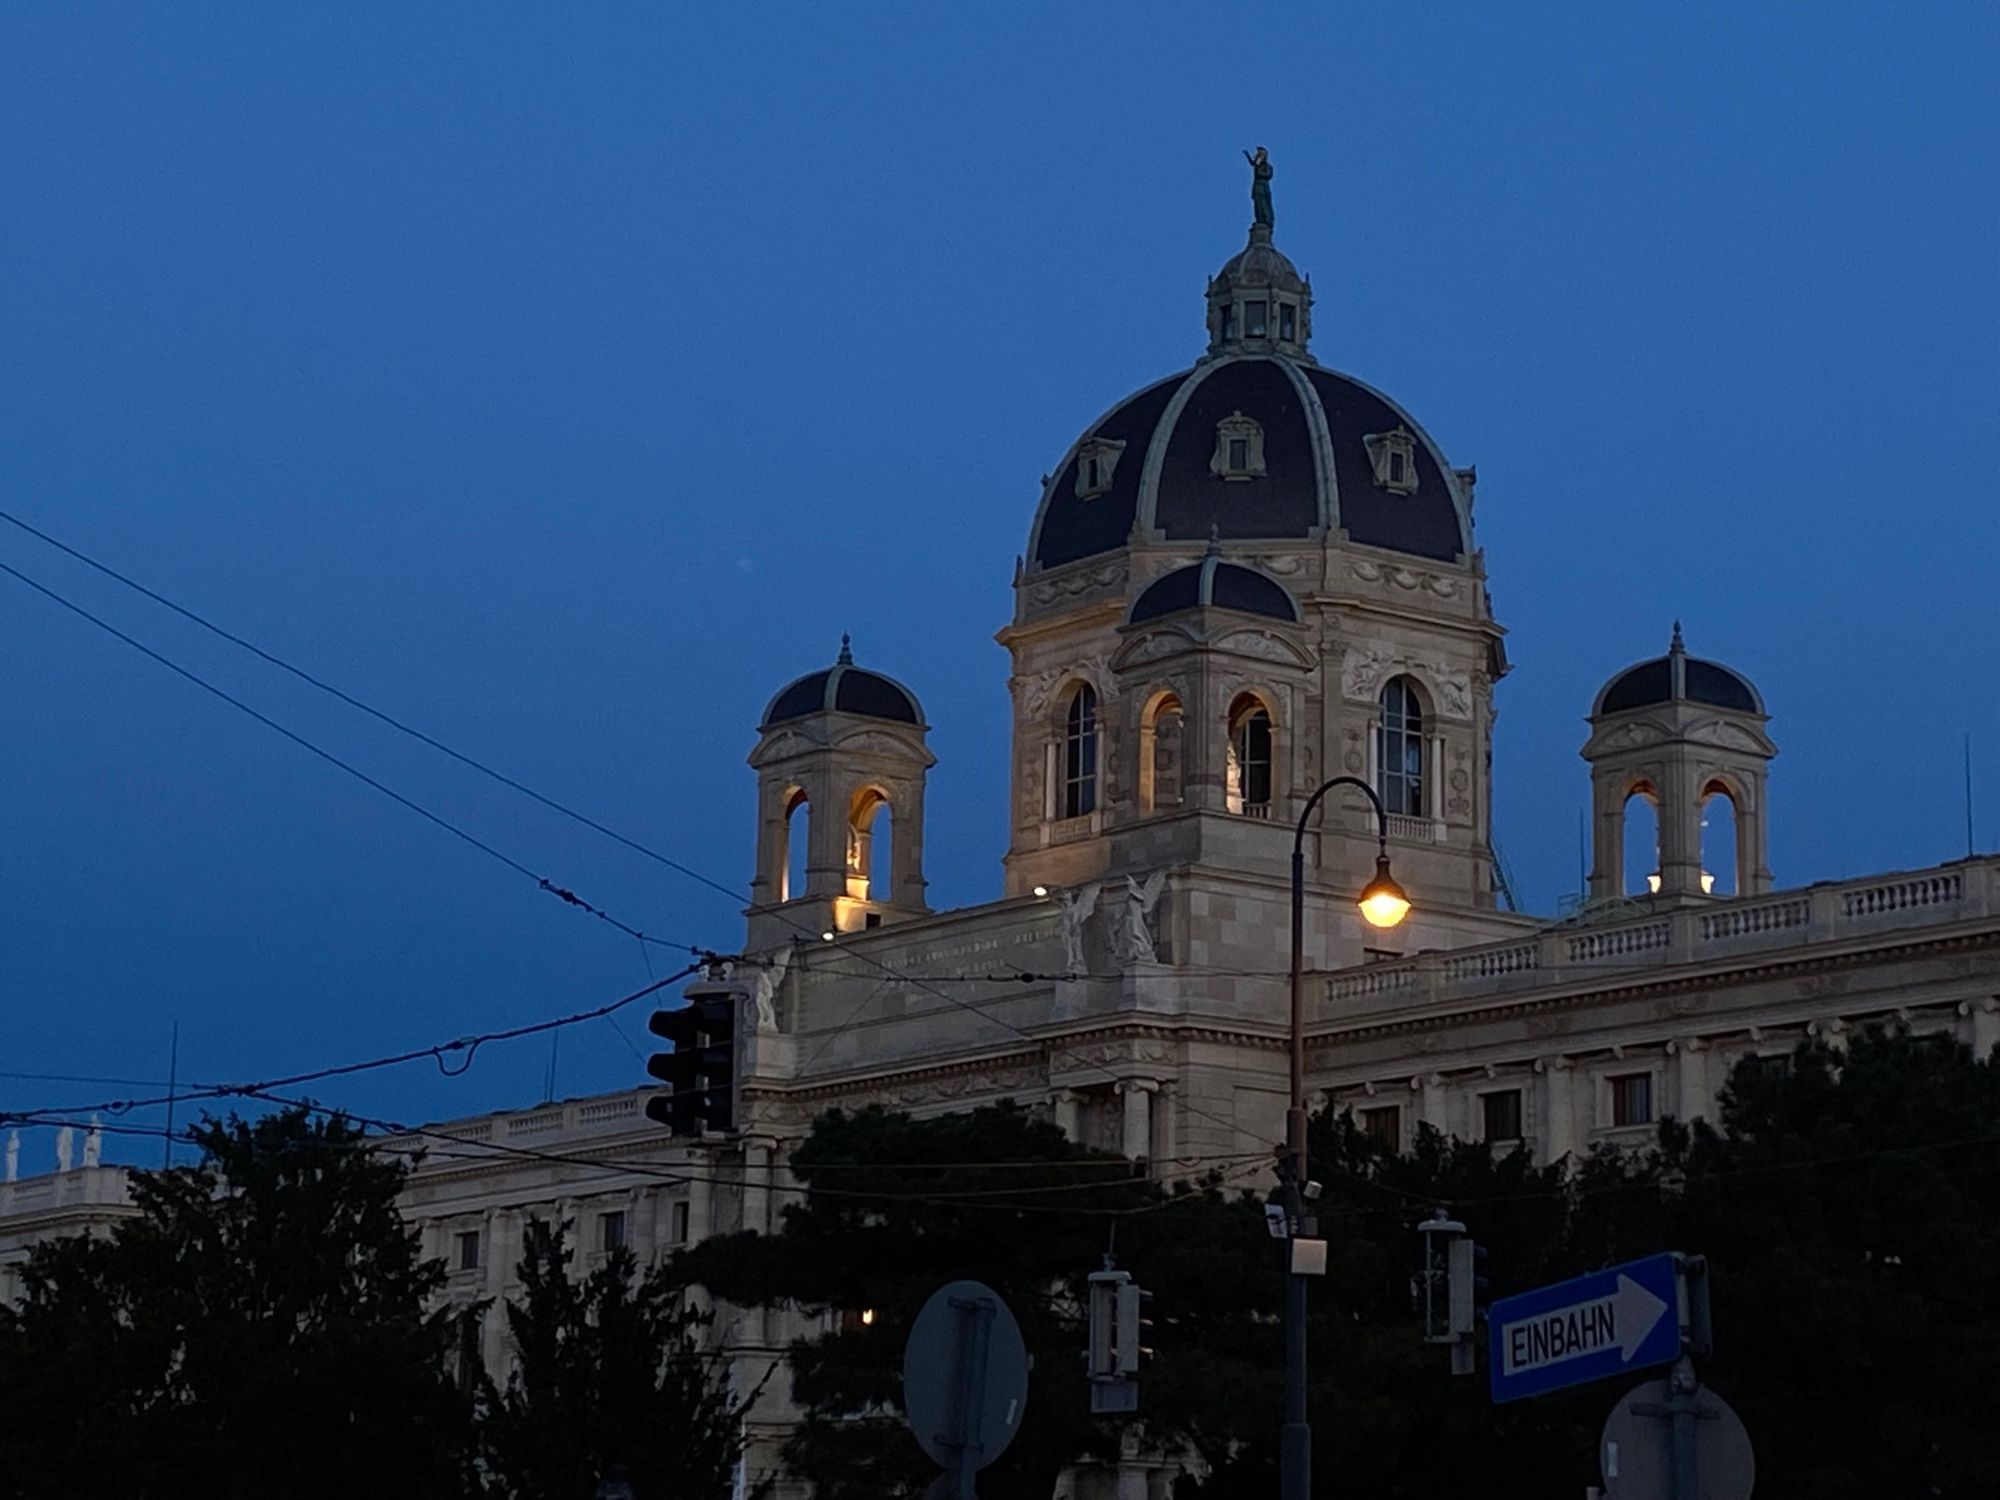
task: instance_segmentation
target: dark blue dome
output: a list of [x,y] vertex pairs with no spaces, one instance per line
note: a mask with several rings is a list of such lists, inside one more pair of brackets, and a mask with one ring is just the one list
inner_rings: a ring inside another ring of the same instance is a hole
[[1694,702],[1759,715],[1767,713],[1760,694],[1746,677],[1720,664],[1686,655],[1679,624],[1675,624],[1669,654],[1625,668],[1602,689],[1593,708],[1593,716],[1620,712],[1677,701]]
[[1271,577],[1247,566],[1226,562],[1213,552],[1201,561],[1166,573],[1147,586],[1133,602],[1127,619],[1134,624],[1187,609],[1212,606],[1297,623],[1300,619],[1299,607],[1287,589]]
[[847,641],[844,637],[840,658],[834,666],[802,677],[781,690],[771,701],[759,726],[766,729],[780,722],[820,712],[831,711],[921,726],[924,721],[920,705],[908,689],[887,676],[854,666]]

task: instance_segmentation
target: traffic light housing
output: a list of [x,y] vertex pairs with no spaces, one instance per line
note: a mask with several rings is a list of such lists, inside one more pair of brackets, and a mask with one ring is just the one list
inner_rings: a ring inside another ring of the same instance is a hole
[[649,1021],[649,1030],[672,1043],[672,1051],[654,1054],[648,1061],[648,1073],[669,1086],[666,1092],[647,1100],[646,1114],[679,1136],[728,1131],[735,1126],[737,990],[731,986],[691,986],[681,1007],[656,1012]]
[[1127,1413],[1138,1409],[1137,1377],[1143,1362],[1153,1357],[1150,1341],[1153,1325],[1151,1314],[1152,1294],[1135,1284],[1128,1272],[1109,1268],[1091,1273],[1088,1279],[1088,1337],[1086,1361],[1091,1390],[1091,1409],[1094,1414]]

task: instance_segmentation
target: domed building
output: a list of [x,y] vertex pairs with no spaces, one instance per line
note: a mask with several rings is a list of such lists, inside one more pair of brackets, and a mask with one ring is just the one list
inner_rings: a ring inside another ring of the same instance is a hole
[[[1269,875],[1286,873],[1296,812],[1322,780],[1344,772],[1376,788],[1404,883],[1423,891],[1421,941],[1443,945],[1497,930],[1488,776],[1494,685],[1507,671],[1502,629],[1493,619],[1473,530],[1473,470],[1455,467],[1411,413],[1359,379],[1322,367],[1311,351],[1313,292],[1259,216],[1246,246],[1207,282],[1204,351],[1194,364],[1121,400],[1070,445],[1044,484],[1016,581],[1016,616],[998,638],[1012,652],[1015,715],[1012,832],[1007,888],[1012,894],[1171,866],[1200,872],[1253,922]],[[1315,826],[1310,852],[1316,893],[1332,898],[1367,878],[1378,830],[1366,799],[1349,791]],[[1319,957],[1361,958],[1359,926],[1333,921]]]
[[[933,911],[923,878],[929,726],[916,692],[841,647],[834,661],[778,688],[753,731],[743,857],[752,884],[742,951],[688,989],[736,1017],[727,1124],[699,1135],[670,1135],[648,1118],[649,1083],[437,1127],[456,1146],[418,1165],[403,1204],[494,1372],[510,1359],[503,1315],[525,1218],[573,1222],[587,1267],[627,1244],[645,1261],[716,1232],[780,1229],[791,1154],[826,1110],[879,1104],[925,1116],[1008,1100],[1170,1179],[1228,1166],[1261,1184],[1291,1096],[1288,949],[1295,838],[1302,888],[1301,1067],[1310,1106],[1346,1110],[1384,1143],[1406,1148],[1427,1128],[1554,1162],[1603,1144],[1644,1144],[1663,1116],[1708,1116],[1733,1065],[1784,1067],[1794,1045],[1887,1018],[1991,1050],[2000,1040],[2000,858],[1776,889],[1768,863],[1770,735],[1765,699],[1745,674],[1689,654],[1677,625],[1666,654],[1612,674],[1588,712],[1592,871],[1579,909],[1536,919],[1514,910],[1496,874],[1489,764],[1506,653],[1474,531],[1474,481],[1393,398],[1318,361],[1311,284],[1274,244],[1268,195],[1258,194],[1246,245],[1207,281],[1194,363],[1119,400],[1064,448],[1034,497],[1002,642],[1012,661],[1009,844],[993,900]],[[0,1301],[15,1296],[26,1245],[50,1234],[95,1232],[132,1210],[124,1176],[86,1148],[83,1166],[0,1186]],[[810,1487],[781,1471],[787,1383],[758,1383],[792,1338],[825,1326],[775,1309],[723,1320],[757,1398],[746,1486],[801,1500]],[[1130,1464],[1072,1475],[1074,1500],[1144,1491]],[[1400,924],[1373,926],[1356,902],[1386,869],[1408,910]],[[1704,837],[1734,833],[1729,859],[1704,859]]]

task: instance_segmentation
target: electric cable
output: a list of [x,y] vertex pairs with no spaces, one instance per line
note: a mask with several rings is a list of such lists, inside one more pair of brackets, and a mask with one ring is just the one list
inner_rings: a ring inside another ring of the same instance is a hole
[[303,736],[9,564],[0,561],[0,570],[23,584],[334,767],[529,880],[540,889],[644,943],[699,952],[690,945],[655,938],[626,923],[463,828],[400,793],[369,774]]
[[[0,1124],[36,1123],[46,1118],[92,1113],[119,1115],[150,1106],[235,1097],[254,1097],[266,1090],[292,1087],[338,1077],[346,1077],[426,1059],[432,1060],[446,1077],[458,1077],[469,1069],[480,1047],[553,1031],[611,1015],[697,972],[705,963],[697,962],[602,1005],[579,1012],[500,1030],[470,1035],[398,1053],[350,1063],[339,1064],[254,1083],[196,1084],[168,1095],[104,1101],[88,1106],[62,1106],[31,1110],[0,1111]],[[447,1059],[462,1059],[457,1066],[448,1066]]]

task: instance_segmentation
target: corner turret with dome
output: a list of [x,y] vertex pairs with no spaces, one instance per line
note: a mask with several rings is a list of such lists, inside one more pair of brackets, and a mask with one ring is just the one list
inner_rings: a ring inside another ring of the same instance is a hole
[[[1473,533],[1473,470],[1454,466],[1422,424],[1385,393],[1324,365],[1315,350],[1313,284],[1275,243],[1272,157],[1262,146],[1248,153],[1253,214],[1244,246],[1205,282],[1203,347],[1193,364],[1118,401],[1075,441],[1045,480],[1016,580],[1015,619],[999,636],[1012,654],[1016,714],[1011,892],[1177,863],[1227,869],[1252,879],[1284,870],[1290,855],[1281,831],[1319,780],[1340,771],[1366,778],[1389,807],[1398,868],[1425,910],[1461,937],[1498,906],[1487,792],[1493,685],[1508,667]],[[1354,794],[1323,808],[1315,852],[1330,881],[1366,875],[1373,839],[1365,805]]]
[[[1767,803],[1768,764],[1778,751],[1767,732],[1768,717],[1762,696],[1748,678],[1726,666],[1687,655],[1680,622],[1675,621],[1668,653],[1620,671],[1599,691],[1590,716],[1591,735],[1581,753],[1591,766],[1594,858],[1588,891],[1593,902],[1626,896],[1628,811],[1633,798],[1648,803],[1654,815],[1656,846],[1649,853],[1645,893],[1669,903],[1692,903],[1719,895],[1756,895],[1769,890]],[[1704,857],[1703,836],[1727,808],[1732,849],[1724,871]]]
[[922,862],[925,780],[935,760],[926,744],[927,726],[915,693],[889,676],[857,666],[845,634],[835,664],[798,678],[775,695],[764,713],[749,764],[758,771],[759,834],[749,933],[751,950],[773,947],[804,934],[836,935],[927,913]]

